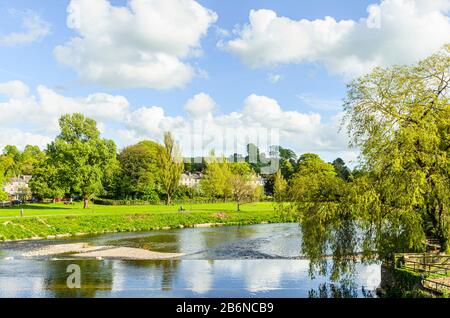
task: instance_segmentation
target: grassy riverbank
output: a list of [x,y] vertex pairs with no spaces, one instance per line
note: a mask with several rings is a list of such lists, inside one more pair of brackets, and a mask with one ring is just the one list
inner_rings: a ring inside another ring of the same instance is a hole
[[243,205],[240,212],[236,212],[236,205],[232,203],[202,204],[194,204],[191,211],[189,203],[183,206],[189,211],[178,212],[179,206],[108,206],[92,205],[90,209],[83,210],[79,203],[72,206],[67,206],[63,204],[37,204],[24,206],[24,217],[20,217],[20,207],[0,209],[0,240],[15,240],[40,237],[40,238],[53,237],[60,235],[93,234],[120,231],[144,231],[167,228],[191,227],[197,224],[209,223],[231,225],[242,224],[275,223],[296,221],[291,217],[286,217],[275,211],[272,203],[265,202]]

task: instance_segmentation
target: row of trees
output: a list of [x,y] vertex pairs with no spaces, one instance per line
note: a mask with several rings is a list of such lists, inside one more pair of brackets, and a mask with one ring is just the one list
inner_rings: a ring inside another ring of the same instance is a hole
[[[85,208],[89,207],[89,200],[94,196],[101,195],[105,196],[120,193],[134,194],[139,193],[153,195],[152,190],[156,188],[156,180],[158,180],[158,191],[165,194],[168,205],[178,182],[183,165],[175,159],[175,148],[171,134],[166,134],[163,146],[152,142],[143,142],[122,151],[118,157],[116,153],[116,144],[111,140],[101,138],[95,121],[80,114],[76,113],[62,116],[59,121],[61,132],[54,141],[50,143],[45,151],[45,158],[37,163],[33,170],[30,185],[34,195],[40,198],[58,198],[66,195],[79,196],[83,199]],[[132,171],[137,167],[144,171]]]
[[[2,185],[8,178],[23,175],[33,175],[30,185],[34,198],[49,199],[66,197],[80,197],[84,202],[85,207],[89,207],[89,200],[94,196],[112,199],[141,200],[156,202],[163,198],[169,205],[173,198],[185,199],[192,198],[232,200],[238,203],[238,210],[241,203],[259,200],[266,193],[273,196],[274,192],[275,175],[267,177],[265,189],[257,182],[257,174],[267,162],[266,156],[255,145],[249,144],[247,157],[235,154],[232,159],[239,157],[240,162],[231,162],[229,158],[221,157],[217,158],[213,152],[199,164],[183,163],[180,150],[174,143],[173,139],[169,133],[165,134],[163,145],[153,141],[143,141],[124,148],[118,154],[114,141],[101,138],[95,121],[80,114],[63,115],[59,121],[61,133],[42,151],[36,146],[27,146],[22,153],[14,146],[6,146],[0,158],[0,181]],[[291,150],[275,146],[273,154],[280,159],[279,175],[288,181],[299,169],[303,157],[297,158],[295,153]],[[182,172],[188,170],[202,172],[204,177],[195,189],[178,185]],[[344,180],[351,173],[340,158],[332,164],[346,172]],[[0,200],[7,200],[7,193],[0,193]],[[257,161],[249,159],[251,153],[256,154]]]

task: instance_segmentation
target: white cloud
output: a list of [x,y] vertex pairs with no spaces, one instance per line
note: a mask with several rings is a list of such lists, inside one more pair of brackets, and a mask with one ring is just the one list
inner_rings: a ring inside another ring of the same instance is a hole
[[29,92],[28,88],[23,82],[15,80],[16,81],[11,81],[3,83],[0,84],[0,94],[2,94],[8,97],[13,98],[23,98],[27,96]]
[[72,0],[68,7],[67,25],[79,35],[68,42],[55,48],[54,53],[59,62],[73,68],[83,80],[113,87],[146,87],[158,89],[166,89],[184,86],[199,71],[182,60],[201,54],[200,40],[206,34],[208,29],[217,19],[216,13],[203,7],[194,0],[129,0],[126,7],[112,6],[108,0]]
[[450,20],[448,16],[450,0],[383,0],[378,4],[368,6],[368,16],[358,21],[350,20],[337,21],[331,17],[314,20],[301,19],[297,21],[286,17],[281,17],[271,10],[251,10],[248,23],[237,30],[238,37],[227,42],[218,42],[220,47],[240,57],[243,62],[253,68],[289,63],[321,62],[332,72],[350,77],[368,72],[373,66],[388,66],[394,64],[415,62],[436,51],[450,41]]
[[14,32],[4,35],[0,35],[0,45],[11,46],[15,46],[28,44],[39,41],[46,37],[50,32],[51,27],[49,23],[45,21],[36,13],[32,11],[21,12],[14,10],[9,12],[14,15],[22,16],[22,32]]
[[[37,135],[42,134],[46,136],[54,136],[58,130],[58,120],[61,115],[68,113],[80,112],[99,121],[106,121],[110,123],[117,122],[123,122],[126,116],[129,112],[129,104],[126,98],[102,93],[91,94],[86,97],[80,98],[65,97],[46,87],[41,85],[37,87],[37,96],[29,94],[29,88],[23,83],[19,81],[13,81],[0,84],[0,92],[7,96],[6,102],[0,102],[0,125],[3,127],[17,128],[16,127],[33,129]],[[23,138],[14,133],[14,137],[11,137],[11,142],[18,138],[18,144]],[[41,143],[37,143],[40,145],[46,145]]]
[[192,98],[188,100],[188,101],[185,105],[185,109],[192,118],[199,118],[204,117],[209,115],[213,112],[216,107],[216,103],[208,94],[204,93],[199,93]]
[[[90,94],[86,97],[70,97],[64,96],[44,86],[38,86],[35,95],[30,93],[30,89],[22,82],[15,81],[0,84],[0,89],[7,97],[6,101],[0,103],[0,122],[1,130],[0,149],[7,144],[16,144],[22,147],[26,144],[33,143],[43,147],[58,134],[58,119],[62,114],[80,112],[96,120],[104,136],[115,140],[120,148],[144,139],[161,140],[164,132],[171,131],[182,148],[185,155],[208,155],[211,149],[215,149],[217,154],[244,153],[247,142],[260,143],[262,151],[267,152],[267,146],[280,143],[299,152],[341,153],[347,157],[352,155],[348,153],[346,136],[338,133],[340,115],[325,123],[319,113],[302,113],[298,111],[285,111],[275,99],[264,96],[253,94],[244,99],[241,110],[225,114],[213,114],[217,104],[208,94],[200,93],[188,100],[185,106],[189,116],[168,116],[162,106],[146,106],[132,109],[126,97],[99,93]],[[272,140],[267,140],[268,132],[273,136]]]
[[18,128],[0,127],[0,152],[7,145],[11,145],[11,144],[15,145],[20,149],[24,149],[26,145],[30,144],[33,145],[37,145],[43,149],[47,144],[51,142],[52,138],[48,135],[44,135],[37,133],[32,132],[24,131]]

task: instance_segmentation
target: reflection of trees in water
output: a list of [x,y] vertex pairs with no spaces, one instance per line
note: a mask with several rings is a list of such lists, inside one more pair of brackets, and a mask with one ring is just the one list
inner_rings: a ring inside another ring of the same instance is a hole
[[[303,219],[302,226],[302,251],[310,260],[310,275],[314,277],[314,272],[324,276],[330,274],[330,278],[334,281],[338,280],[341,274],[349,273],[353,272],[357,261],[358,247],[357,227],[352,220],[329,220],[326,222],[321,221],[320,218],[309,217]],[[330,257],[332,257],[332,266],[328,266]]]
[[[46,276],[44,282],[45,288],[53,292],[55,297],[76,297],[91,298],[96,296],[97,291],[106,290],[111,290],[113,282],[113,263],[109,261],[77,260],[60,260],[56,261],[48,261],[46,268]],[[67,287],[67,279],[71,273],[66,272],[67,268],[71,263],[80,266],[81,272],[81,289],[71,289]]]
[[127,261],[126,263],[127,267],[144,268],[148,268],[148,274],[157,277],[161,277],[161,289],[164,291],[171,291],[173,287],[173,282],[176,278],[178,274],[181,261],[179,260],[150,260],[146,261]]
[[[321,284],[317,290],[311,289],[308,293],[308,298],[358,298],[358,287],[354,284],[348,281],[344,281],[340,284],[326,283]],[[367,290],[363,287],[361,291],[363,298],[374,298],[375,296],[374,291]]]

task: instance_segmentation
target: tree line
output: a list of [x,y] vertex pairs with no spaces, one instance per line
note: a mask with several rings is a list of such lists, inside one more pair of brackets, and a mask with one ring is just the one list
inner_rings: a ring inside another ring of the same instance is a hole
[[[147,140],[126,147],[118,152],[114,141],[102,138],[95,121],[80,114],[76,113],[62,116],[59,121],[60,134],[42,151],[36,146],[26,146],[22,152],[14,146],[6,146],[0,157],[0,181],[2,185],[8,178],[23,175],[33,175],[29,185],[33,197],[40,200],[49,199],[78,197],[84,201],[84,206],[88,208],[90,199],[96,197],[117,200],[141,200],[151,202],[158,202],[163,199],[169,205],[174,198],[183,200],[200,199],[231,200],[237,202],[238,210],[243,203],[256,201],[266,196],[276,196],[275,184],[277,175],[288,181],[298,170],[304,160],[304,155],[298,158],[294,151],[278,146],[273,148],[272,154],[279,160],[279,174],[266,176],[264,186],[258,183],[258,175],[267,161],[266,155],[260,151],[256,145],[251,144],[247,145],[247,156],[234,154],[227,158],[223,156],[217,157],[212,150],[208,157],[198,160],[182,158],[181,151],[174,141],[170,133],[164,135],[163,143]],[[180,186],[180,178],[183,171],[194,173],[202,173],[202,177],[197,187]],[[346,181],[352,173],[341,158],[332,162],[332,169]],[[7,193],[2,193],[0,199],[7,200]],[[256,154],[256,160],[250,159],[250,153]]]

